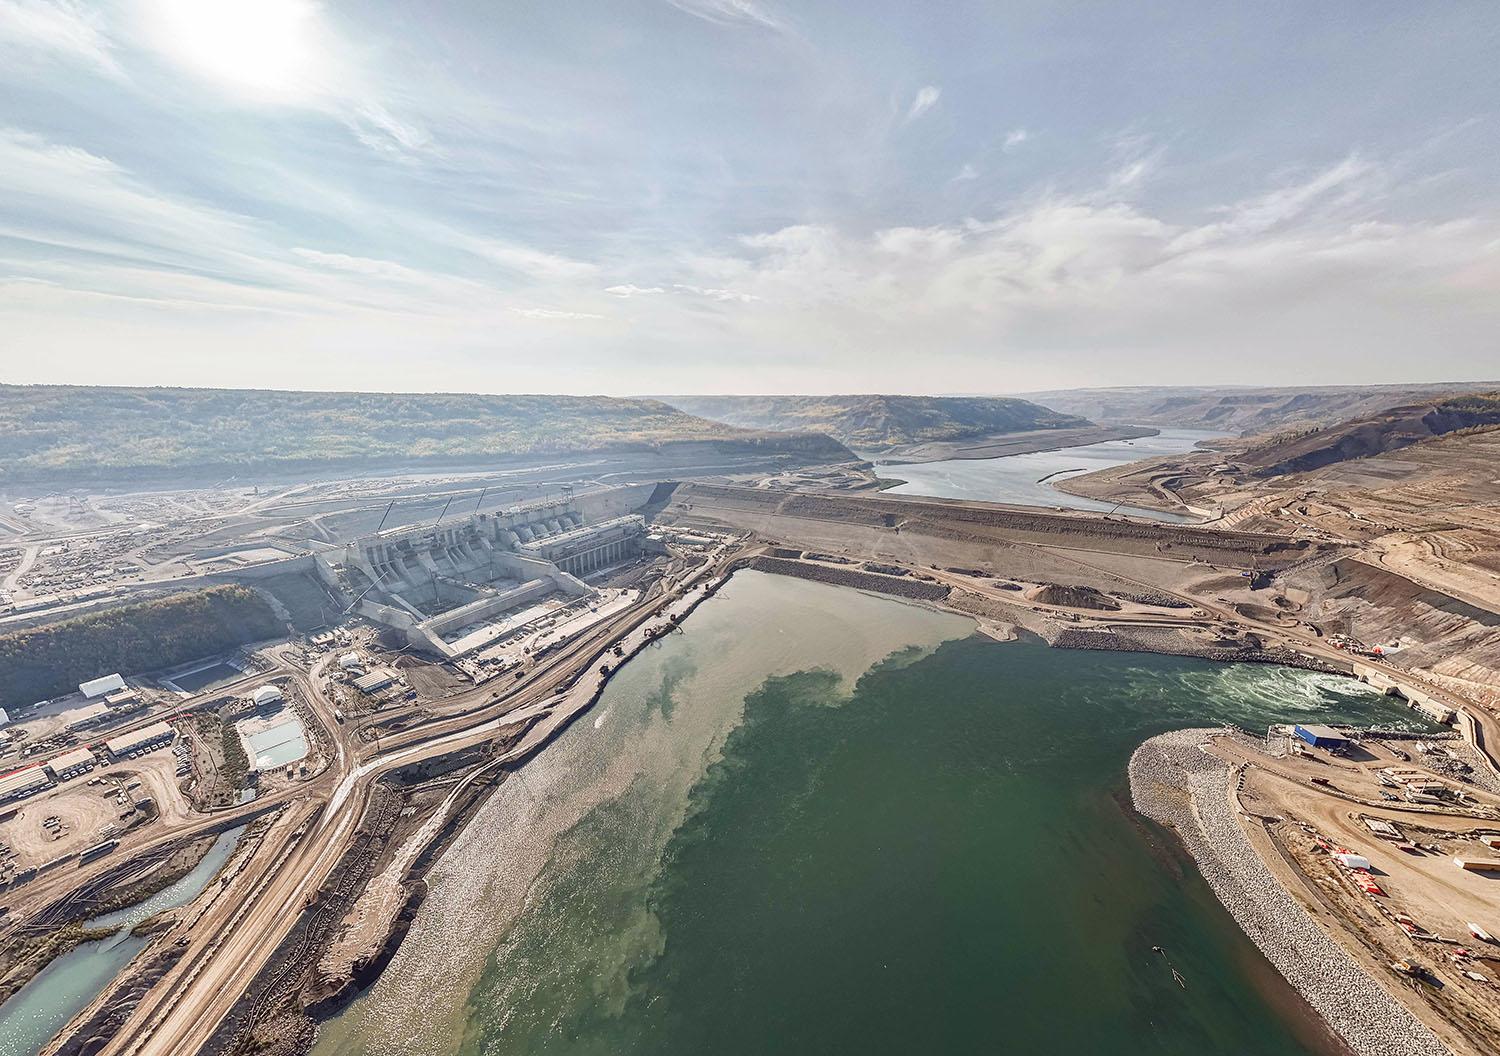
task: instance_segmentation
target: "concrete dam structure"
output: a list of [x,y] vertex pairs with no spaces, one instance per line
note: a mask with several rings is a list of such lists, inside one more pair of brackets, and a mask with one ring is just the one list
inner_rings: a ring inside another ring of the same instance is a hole
[[594,592],[580,577],[638,557],[645,537],[645,518],[628,510],[643,503],[652,489],[622,488],[585,496],[553,498],[490,513],[477,513],[447,524],[404,526],[354,540],[345,547],[342,565],[345,587],[355,599],[358,612],[403,633],[411,646],[451,660],[493,639],[492,622],[558,594],[577,598]]

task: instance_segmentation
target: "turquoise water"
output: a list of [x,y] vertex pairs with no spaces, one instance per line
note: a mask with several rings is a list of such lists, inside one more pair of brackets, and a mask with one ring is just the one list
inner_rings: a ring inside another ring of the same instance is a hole
[[250,747],[248,753],[256,769],[267,770],[286,765],[306,757],[308,747],[300,720],[292,712],[287,712],[284,719],[254,734],[243,737]]
[[0,1008],[0,1056],[33,1056],[76,1014],[91,1002],[149,940],[129,934],[132,927],[158,912],[187,904],[204,888],[229,857],[243,831],[243,825],[220,834],[198,865],[181,879],[141,903],[86,921],[88,929],[119,928],[111,937],[81,944],[52,962]]
[[[1217,1053],[1274,1054],[1319,1051],[1323,1041],[1196,875],[1122,803],[1127,759],[1140,740],[1167,729],[1227,719],[1254,728],[1290,718],[1410,722],[1413,717],[1357,683],[1285,669],[1125,654],[1057,651],[1032,642],[992,643],[958,618],[822,585],[741,573],[676,634],[626,667],[594,710],[498,793],[434,875],[431,895],[386,977],[324,1032],[316,1053],[661,1054],[826,1052]],[[1189,986],[1178,987],[1152,945],[1165,945]]]
[[[1061,450],[989,459],[961,459],[919,464],[880,466],[880,475],[905,480],[903,485],[890,489],[890,493],[1010,503],[1108,512],[1117,508],[1116,504],[1067,494],[1051,486],[1056,480],[1148,458],[1191,451],[1199,441],[1215,438],[1222,434],[1190,430],[1162,430],[1158,435],[1127,441],[1113,441]],[[1194,517],[1131,507],[1118,507],[1120,512],[1151,519],[1174,522],[1194,521]]]

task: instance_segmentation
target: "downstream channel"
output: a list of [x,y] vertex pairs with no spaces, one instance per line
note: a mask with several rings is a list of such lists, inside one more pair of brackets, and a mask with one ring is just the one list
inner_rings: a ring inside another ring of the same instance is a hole
[[[1153,436],[1107,442],[1059,450],[985,459],[959,459],[925,463],[878,466],[880,476],[904,480],[903,484],[890,489],[888,493],[998,502],[1069,509],[1111,511],[1117,504],[1076,496],[1060,491],[1052,485],[1066,478],[1140,460],[1191,451],[1199,441],[1220,438],[1223,434],[1193,430],[1170,429]],[[1119,511],[1135,516],[1178,523],[1192,522],[1199,518],[1141,508],[1118,506]]]
[[[314,1056],[564,1053],[605,1055],[799,1052],[1023,1052],[1280,1054],[1331,1051],[1317,1023],[1235,926],[1170,839],[1142,824],[1124,801],[1128,756],[1144,738],[1169,729],[1230,720],[1252,729],[1293,718],[1417,725],[1412,714],[1355,682],[1293,670],[1133,654],[1052,650],[1034,641],[994,643],[963,618],[853,591],[747,571],[618,675],[597,705],[499,790],[440,861],[413,929],[382,978],[339,1018],[324,1025]],[[1151,946],[1168,947],[1187,984],[1177,985]]]

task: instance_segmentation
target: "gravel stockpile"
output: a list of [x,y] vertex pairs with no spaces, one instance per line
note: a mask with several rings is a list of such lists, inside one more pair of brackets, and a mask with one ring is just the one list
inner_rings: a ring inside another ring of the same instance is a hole
[[1134,805],[1142,814],[1177,831],[1216,895],[1259,949],[1360,1056],[1451,1056],[1451,1050],[1359,967],[1288,894],[1253,850],[1238,822],[1228,796],[1229,766],[1198,747],[1216,730],[1194,729],[1164,734],[1146,741],[1130,758],[1129,779]]
[[1108,592],[1113,596],[1127,601],[1150,606],[1177,609],[1184,609],[1192,607],[1189,603],[1173,596],[1157,592],[1138,592],[1113,590]]

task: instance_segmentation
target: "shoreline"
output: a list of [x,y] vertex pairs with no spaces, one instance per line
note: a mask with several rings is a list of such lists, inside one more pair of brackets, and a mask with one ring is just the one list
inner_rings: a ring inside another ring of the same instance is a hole
[[[428,893],[427,878],[443,854],[482,807],[504,782],[595,706],[610,681],[632,659],[678,627],[699,606],[716,595],[744,564],[736,564],[721,574],[706,576],[652,617],[634,626],[620,641],[635,638],[618,659],[601,669],[587,668],[569,686],[568,693],[548,711],[522,719],[513,741],[493,757],[482,760],[459,781],[466,786],[460,801],[423,817],[423,825],[440,821],[424,840],[421,828],[399,835],[377,823],[368,823],[370,843],[380,842],[381,850],[361,866],[341,869],[342,885],[350,888],[339,901],[341,911],[322,921],[315,938],[308,942],[314,918],[335,902],[338,892],[324,894],[303,912],[303,922],[285,938],[240,1002],[258,1014],[252,1018],[258,1029],[278,1034],[289,1047],[285,1052],[305,1054],[315,1046],[318,1027],[342,1012],[377,981],[400,947]],[[322,960],[342,937],[346,914],[359,910],[373,882],[400,856],[391,856],[396,844],[415,839],[412,856],[395,878],[402,891],[382,930],[358,958],[331,975]],[[303,995],[294,995],[261,986],[286,974],[286,961],[300,957],[312,973],[312,987]],[[210,1043],[211,1051],[227,1051],[243,1037],[249,1021],[237,1022],[230,1018],[216,1031]],[[392,784],[400,775],[400,767],[376,781],[394,801],[403,792]],[[480,746],[457,749],[451,756],[475,756]],[[445,755],[426,761],[428,768],[451,758]],[[602,645],[593,660],[610,652]],[[665,621],[653,632],[651,627],[659,617]],[[448,773],[464,770],[462,762]]]
[[51,963],[83,943],[113,937],[121,928],[88,928],[88,922],[97,917],[144,903],[191,873],[208,853],[217,836],[210,834],[193,839],[174,849],[163,860],[163,864],[147,877],[111,892],[110,897],[95,904],[86,903],[74,907],[62,923],[46,933],[35,936],[17,936],[15,948],[7,951],[8,961],[0,978],[0,1007],[14,997]]
[[936,441],[894,448],[879,452],[857,452],[878,466],[913,465],[955,460],[982,460],[1061,450],[1120,440],[1130,440],[1159,435],[1160,429],[1143,426],[1093,426],[1061,430],[1042,430],[1013,434],[1000,434],[955,441]]
[[[716,594],[742,569],[805,579],[881,597],[894,602],[965,617],[974,623],[974,633],[1001,643],[1018,640],[1033,641],[1055,648],[1069,648],[1018,624],[953,606],[937,585],[910,577],[887,576],[854,568],[816,566],[767,554],[743,558],[710,583],[679,617],[679,621]],[[463,817],[450,817],[440,836],[422,851],[420,866],[406,872],[410,885],[396,925],[388,932],[376,958],[364,964],[364,976],[306,1006],[303,1011],[316,1027],[337,1016],[372,985],[398,950],[415,915],[428,895],[426,876],[447,847],[501,782],[496,781],[473,799]],[[1324,1042],[1313,1050],[1320,1056],[1365,1056],[1342,1044],[1342,1038],[1272,964],[1267,962],[1260,965],[1261,981],[1268,990],[1281,990],[1273,996],[1289,1017],[1299,1020],[1298,1035]],[[586,703],[578,707],[554,735],[592,709],[609,679],[605,677]],[[645,642],[612,668],[611,677],[645,648]],[[1192,655],[1163,650],[1124,646],[1127,651],[1149,651],[1164,655]],[[1184,869],[1190,857],[1179,847],[1173,852]],[[296,1052],[307,1053],[315,1044],[315,1038]],[[1281,662],[1263,656],[1261,662]],[[1122,809],[1130,806],[1121,798]],[[1229,661],[1244,657],[1222,657]]]
[[1217,898],[1258,949],[1357,1056],[1452,1056],[1452,1050],[1366,971],[1324,930],[1275,877],[1247,838],[1229,802],[1232,767],[1201,747],[1209,737],[1225,732],[1211,727],[1172,731],[1146,740],[1131,756],[1128,772],[1132,802],[1140,814],[1175,832]]
[[[900,576],[878,573],[853,565],[826,565],[780,557],[773,551],[742,556],[719,575],[707,577],[657,616],[668,615],[668,626],[676,625],[723,586],[743,567],[882,594],[907,603],[948,611],[974,620],[977,632],[1001,641],[1033,635],[1050,646],[1193,656],[1223,661],[1267,662],[1346,674],[1284,647],[1267,650],[1209,649],[1185,635],[1147,633],[1145,629],[1086,628],[1060,622],[1017,605],[945,583],[918,568]],[[374,951],[343,980],[326,980],[316,999],[301,1010],[313,1031],[371,985],[400,946],[412,919],[426,897],[426,875],[448,842],[463,828],[474,809],[494,791],[494,783],[480,782],[484,787],[445,820],[400,878],[404,893]],[[608,680],[653,639],[647,635],[606,671],[585,673],[572,688],[586,690],[559,704],[547,731],[509,759],[503,769],[517,767],[593,707]],[[351,893],[356,903],[374,873],[362,871],[360,890]],[[294,1025],[278,1015],[270,1020],[283,1028]],[[214,1041],[223,1044],[229,1037],[219,1032]],[[303,1034],[305,1044],[310,1048],[312,1035]]]
[[[679,620],[715,594],[743,569],[798,578],[881,596],[897,602],[963,616],[975,622],[974,632],[998,642],[1033,640],[1053,648],[1101,649],[1187,656],[1230,662],[1260,662],[1347,675],[1302,654],[1273,655],[1259,650],[1252,655],[1167,647],[1163,644],[1118,640],[1114,644],[1074,642],[1068,639],[1081,632],[1063,627],[1060,634],[1044,634],[1024,624],[1032,621],[1013,621],[955,604],[952,596],[966,593],[919,579],[878,574],[853,567],[827,567],[764,554],[741,559],[692,601]],[[421,868],[411,868],[403,879],[408,885],[405,902],[374,959],[362,965],[360,976],[303,1009],[315,1027],[334,1017],[374,983],[394,955],[427,894],[426,875],[482,802],[495,791],[498,780],[473,798],[462,817],[450,817],[439,836],[419,855]],[[1251,934],[1264,959],[1258,966],[1267,989],[1285,988],[1273,995],[1287,1016],[1300,1022],[1299,1034],[1323,1044],[1314,1051],[1330,1056],[1453,1056],[1434,1036],[1435,1048],[1396,1049],[1388,1045],[1361,1048],[1350,1041],[1327,1014]],[[1208,880],[1202,860],[1180,836],[1173,853],[1186,869],[1191,863]],[[609,677],[605,677],[584,705],[576,707],[554,735],[592,709]],[[638,647],[612,668],[611,677],[640,652]],[[1131,794],[1135,794],[1135,769],[1140,749],[1131,757]],[[1175,830],[1176,826],[1141,809],[1147,819]],[[1228,766],[1204,753],[1200,753],[1227,775]],[[1209,885],[1221,904],[1228,904],[1211,881]],[[1204,731],[1188,730],[1195,744]],[[1100,630],[1099,640],[1116,638],[1110,632]],[[1378,992],[1380,986],[1365,975],[1366,983]],[[1249,932],[1238,916],[1232,915],[1240,929]],[[1413,1018],[1413,1030],[1421,1027]],[[1387,998],[1398,1011],[1405,1011]]]

